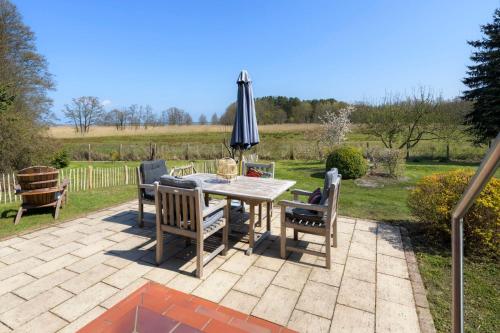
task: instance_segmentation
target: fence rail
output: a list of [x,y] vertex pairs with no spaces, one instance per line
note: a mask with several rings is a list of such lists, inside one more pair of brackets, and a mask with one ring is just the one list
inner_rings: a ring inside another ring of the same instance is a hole
[[[69,192],[78,192],[111,187],[137,184],[136,168],[127,166],[111,167],[97,167],[87,166],[89,167],[61,169],[59,173],[59,181],[69,180],[68,188]],[[5,174],[0,174],[0,204],[12,203],[21,201],[21,197],[15,194],[16,178],[15,173],[7,173]],[[210,160],[193,163],[197,172],[215,173],[216,169],[216,160]]]
[[[228,151],[222,143],[171,143],[167,144],[166,143],[132,144],[127,143],[121,144],[97,143],[90,144],[70,143],[64,146],[72,160],[89,161],[108,161],[112,160],[137,161],[153,158],[161,158],[167,160],[209,160],[218,159],[228,156]],[[269,140],[252,147],[251,152],[259,155],[262,159],[273,160],[315,160],[322,159],[329,148],[323,144],[309,140],[297,140]],[[437,160],[480,161],[487,149],[486,147],[478,147],[470,145],[466,145],[462,142],[452,142],[448,144],[441,142],[423,142],[409,150],[408,158],[418,160]],[[380,141],[348,141],[347,144],[358,148],[365,152],[371,148],[384,147]]]

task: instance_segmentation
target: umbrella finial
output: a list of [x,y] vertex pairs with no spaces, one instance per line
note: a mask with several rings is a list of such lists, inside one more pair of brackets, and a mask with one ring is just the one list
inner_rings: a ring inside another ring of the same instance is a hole
[[239,75],[237,82],[237,83],[242,82],[251,82],[251,80],[250,75],[249,75],[247,70],[242,70]]

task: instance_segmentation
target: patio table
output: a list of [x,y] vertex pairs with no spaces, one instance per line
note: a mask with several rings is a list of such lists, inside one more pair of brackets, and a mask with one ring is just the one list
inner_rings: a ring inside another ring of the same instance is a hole
[[270,214],[267,214],[266,221],[266,231],[261,234],[256,234],[255,229],[255,208],[264,202],[270,207],[271,203],[281,195],[295,185],[295,181],[270,178],[264,178],[240,176],[229,182],[221,179],[214,174],[202,173],[188,175],[184,178],[197,179],[203,181],[203,192],[209,194],[220,195],[226,197],[229,208],[233,199],[240,200],[248,204],[250,209],[249,224],[249,247],[245,254],[249,255],[252,254],[253,250],[265,239],[270,235],[271,227],[271,219]]

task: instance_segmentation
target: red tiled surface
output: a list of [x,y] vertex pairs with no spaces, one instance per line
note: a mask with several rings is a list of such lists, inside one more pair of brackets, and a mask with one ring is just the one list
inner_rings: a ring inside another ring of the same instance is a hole
[[155,283],[149,282],[134,292],[125,299],[111,308],[79,331],[81,333],[126,333],[130,332],[147,333],[163,332],[182,333],[189,333],[204,332],[208,333],[223,332],[248,333],[276,333],[295,332],[281,326],[256,317],[250,316],[195,296],[183,293]]

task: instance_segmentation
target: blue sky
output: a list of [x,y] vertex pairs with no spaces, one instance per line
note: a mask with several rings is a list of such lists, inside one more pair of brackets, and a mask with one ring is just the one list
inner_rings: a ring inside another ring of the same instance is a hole
[[13,0],[27,23],[36,34],[38,50],[48,59],[50,72],[54,74],[57,88],[51,95],[54,100],[54,110],[57,114],[74,97],[91,94],[107,102],[107,109],[134,104],[149,104],[157,111],[175,105],[191,113],[196,120],[199,114],[221,113],[236,97],[236,79],[241,69],[247,69],[254,80],[254,92],[256,96],[278,95],[293,96],[305,99],[332,97],[344,101],[377,101],[387,93],[406,93],[419,86],[430,87],[447,98],[457,96],[465,88],[461,83],[472,50],[465,41],[480,38],[480,25],[491,21],[494,9],[500,7],[500,0],[418,0],[313,1],[309,0],[205,1],[113,1]]

